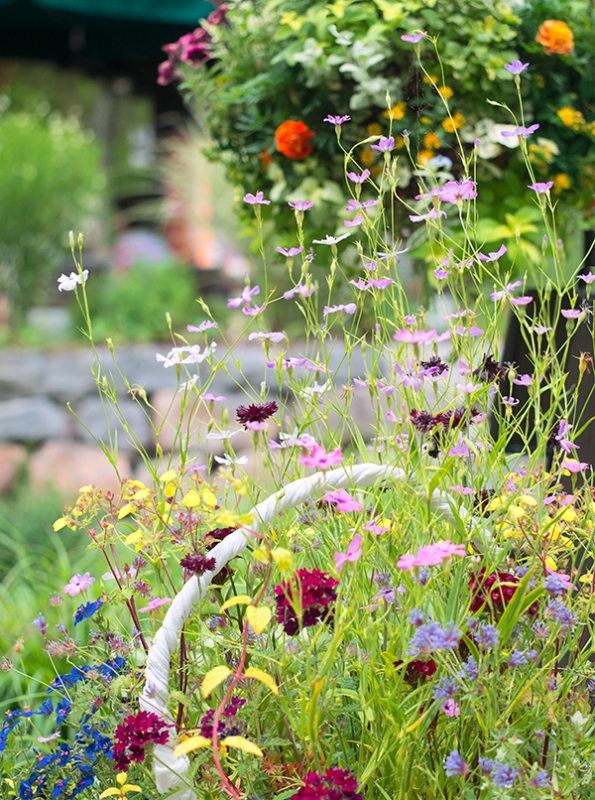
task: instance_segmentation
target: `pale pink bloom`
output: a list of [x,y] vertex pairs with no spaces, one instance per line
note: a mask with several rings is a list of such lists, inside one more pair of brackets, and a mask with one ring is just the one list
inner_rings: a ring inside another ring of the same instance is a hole
[[373,521],[362,526],[362,529],[372,532],[374,535],[378,536],[391,529],[388,527],[383,527],[375,524],[375,521]]
[[242,306],[242,312],[246,315],[252,316],[256,316],[262,312],[266,307],[266,303],[260,307],[256,306],[256,305],[252,307],[248,306]]
[[452,457],[459,456],[463,457],[468,458],[470,454],[469,447],[463,441],[459,441],[459,443],[448,451],[448,455]]
[[476,494],[476,490],[472,488],[458,485],[453,485],[448,487],[449,490],[456,492],[465,496],[468,495],[472,495]]
[[321,445],[315,444],[312,448],[309,454],[301,456],[299,461],[306,466],[322,470],[326,470],[333,466],[337,466],[343,459],[341,446],[332,451],[326,452]]
[[364,222],[364,218],[362,214],[357,214],[353,220],[344,220],[344,227],[354,227],[360,225]]
[[422,32],[424,33],[406,34],[402,35],[401,38],[405,42],[417,44],[427,33],[427,31]]
[[309,286],[305,284],[300,283],[292,289],[287,291],[283,295],[283,299],[292,299],[296,294],[300,294],[302,297],[306,298],[312,295],[316,290],[315,285],[311,283]]
[[363,507],[362,504],[357,501],[344,489],[340,489],[322,496],[322,500],[335,505],[337,510],[341,512],[361,511]]
[[69,583],[65,586],[63,591],[73,597],[79,594],[80,592],[85,591],[95,582],[95,578],[92,577],[88,571],[83,575],[77,574],[70,579]]
[[248,336],[249,341],[257,340],[262,341],[266,340],[270,341],[274,343],[279,343],[285,339],[287,339],[287,336],[285,332],[253,332]]
[[431,219],[434,220],[440,217],[447,217],[447,213],[442,210],[441,209],[438,213],[434,207],[429,212],[425,214],[415,215],[409,215],[410,221],[415,222],[426,221]]
[[187,326],[187,330],[190,332],[204,332],[205,330],[218,327],[218,323],[208,320],[207,320],[196,326],[189,324]]
[[582,309],[561,309],[561,315],[567,319],[578,319],[584,313]]
[[331,313],[335,313],[341,311],[345,312],[347,314],[351,315],[355,313],[357,307],[355,303],[350,303],[348,304],[341,304],[333,306],[325,306],[323,312],[324,317]]
[[565,469],[574,474],[588,469],[590,465],[586,462],[580,462],[575,459],[567,459],[562,461],[560,465],[562,469]]
[[360,176],[359,174],[352,172],[347,172],[347,177],[355,183],[362,184],[370,177],[370,170],[364,169]]
[[227,398],[224,396],[216,396],[209,392],[202,395],[202,400],[209,402],[221,402],[226,401]]
[[143,608],[139,609],[139,612],[144,612],[153,611],[173,601],[171,598],[166,597],[164,598],[154,598],[149,601],[147,606]]
[[534,327],[530,329],[530,330],[538,335],[543,335],[548,332],[552,331],[552,328],[547,326],[534,326]]
[[416,556],[409,554],[404,554],[397,563],[397,567],[405,571],[418,567],[436,566],[454,555],[465,556],[465,549],[464,545],[452,543],[449,539],[434,544],[420,547]]
[[475,337],[483,335],[485,331],[474,325],[471,325],[468,330],[462,326],[458,326],[455,331],[458,335],[462,336],[467,335],[471,337]]
[[238,308],[241,304],[249,305],[252,301],[252,297],[260,292],[259,285],[252,288],[245,286],[240,296],[235,298],[228,299],[227,304],[227,308]]
[[434,276],[439,280],[443,280],[447,278],[449,274],[449,271],[445,269],[441,268],[438,268],[433,271]]
[[441,710],[449,717],[460,716],[460,708],[456,702],[452,698],[448,698],[445,702],[441,707]]
[[438,335],[436,330],[434,329],[427,331],[420,330],[416,331],[412,331],[408,329],[397,330],[393,337],[396,341],[411,344],[419,344],[434,341]]
[[529,374],[523,374],[512,380],[513,384],[523,386],[530,386],[533,382],[533,377]]
[[517,306],[525,306],[533,302],[533,298],[530,296],[523,296],[518,298],[510,297],[509,301],[512,305]]
[[253,205],[268,205],[272,201],[264,199],[264,193],[260,190],[256,195],[249,193],[244,196],[243,201],[248,204]]
[[595,279],[595,275],[592,271],[588,273],[582,275],[578,275],[578,278],[582,280],[587,284],[591,284]]
[[487,256],[480,252],[478,253],[478,257],[481,261],[490,262],[497,261],[501,257],[507,252],[507,248],[503,243],[498,251],[493,252],[489,252]]
[[302,246],[296,247],[285,248],[281,247],[277,247],[276,251],[282,255],[286,256],[288,259],[301,253],[304,249],[303,244]]
[[362,548],[361,550],[362,541],[361,537],[357,533],[348,545],[346,553],[335,553],[334,556],[336,570],[339,574],[346,562],[354,562],[360,559],[362,554]]
[[45,743],[57,738],[61,735],[60,732],[61,731],[57,731],[52,734],[46,737],[39,737],[38,736],[37,741],[41,743]]

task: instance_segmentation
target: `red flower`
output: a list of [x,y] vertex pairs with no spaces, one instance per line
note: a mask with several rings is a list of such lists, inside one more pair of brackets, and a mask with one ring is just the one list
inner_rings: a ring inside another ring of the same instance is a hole
[[300,569],[295,574],[293,578],[280,584],[275,587],[277,611],[277,621],[282,624],[285,632],[292,636],[298,633],[300,629],[315,625],[323,619],[328,621],[330,613],[329,606],[338,599],[334,588],[339,585],[339,581],[331,577],[326,573],[316,569],[312,570]]
[[[469,587],[473,593],[470,608],[471,613],[476,613],[484,609],[492,612],[495,617],[499,618],[514,595],[519,585],[519,579],[513,574],[498,570],[493,573],[486,575],[486,569],[482,568],[477,575],[472,573],[469,582]],[[533,603],[528,610],[529,614],[534,615],[538,609],[538,603]]]
[[280,125],[276,130],[275,135],[275,142],[278,151],[289,158],[295,160],[300,160],[305,158],[311,154],[314,149],[310,142],[315,133],[309,130],[306,124],[302,121],[287,120]]
[[216,566],[216,558],[209,558],[205,555],[193,553],[195,554],[189,554],[183,557],[180,562],[181,566],[199,576],[204,574],[205,572],[214,570]]
[[305,785],[292,795],[291,800],[364,800],[363,795],[358,792],[357,781],[349,771],[336,767],[328,769],[323,775],[315,772],[308,773],[305,778]]
[[239,423],[248,431],[251,423],[262,423],[278,411],[278,405],[274,400],[269,402],[258,404],[252,404],[248,406],[239,406],[236,410],[236,417]]
[[145,747],[150,744],[166,744],[169,738],[168,727],[157,714],[141,711],[134,715],[129,716],[120,724],[116,728],[114,735],[113,753],[112,757],[115,763],[114,770],[127,771],[132,761],[141,762],[145,759]]

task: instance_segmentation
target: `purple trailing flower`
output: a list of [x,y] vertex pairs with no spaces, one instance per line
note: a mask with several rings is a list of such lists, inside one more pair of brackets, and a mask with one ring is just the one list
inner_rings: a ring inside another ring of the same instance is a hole
[[347,177],[353,182],[357,184],[362,184],[371,176],[370,170],[364,169],[360,176],[359,174],[352,172],[347,172]]
[[312,208],[314,204],[310,201],[297,200],[293,202],[288,202],[289,207],[290,207],[297,211],[304,211],[308,210]]
[[553,180],[548,182],[536,182],[526,187],[529,188],[539,194],[548,194],[551,188],[552,188],[554,184]]
[[263,191],[258,191],[256,195],[248,193],[244,196],[243,201],[248,204],[256,206],[259,205],[268,205],[272,201],[264,199],[264,195]]
[[376,150],[380,152],[389,152],[393,150],[395,146],[395,140],[393,136],[388,137],[382,136],[377,144],[371,145],[371,149]]
[[301,253],[304,249],[303,245],[298,247],[291,247],[289,248],[277,247],[275,251],[289,258],[297,255]]
[[424,36],[427,35],[427,30],[422,33],[408,34],[401,35],[401,39],[406,42],[415,44],[419,43]]
[[529,62],[523,64],[519,59],[515,59],[509,64],[505,64],[505,69],[509,71],[513,75],[519,75],[526,70],[530,66]]
[[351,119],[350,115],[341,115],[343,116],[335,115],[328,115],[322,122],[327,122],[336,126],[339,126],[346,122],[350,121]]
[[488,262],[492,262],[496,261],[501,257],[507,252],[507,248],[503,243],[498,251],[490,252],[487,256],[480,252],[478,253],[478,257],[481,261]]
[[469,768],[466,762],[462,758],[457,750],[453,750],[446,758],[444,764],[444,770],[447,777],[453,777],[457,775],[465,777],[469,772]]
[[503,130],[500,135],[504,138],[507,138],[515,136],[521,136],[526,139],[533,133],[540,128],[539,122],[528,127],[520,126],[512,130]]

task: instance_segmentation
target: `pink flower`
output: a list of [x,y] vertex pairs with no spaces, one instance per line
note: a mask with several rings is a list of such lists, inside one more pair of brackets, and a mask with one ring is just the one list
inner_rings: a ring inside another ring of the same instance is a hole
[[83,575],[77,574],[70,579],[69,583],[65,586],[63,591],[73,597],[79,594],[80,592],[85,591],[95,582],[95,578],[92,577],[88,571]]
[[346,562],[354,562],[360,559],[362,554],[361,543],[362,545],[362,539],[357,533],[348,545],[346,553],[335,553],[334,556],[336,570],[339,574],[343,566]]
[[192,324],[187,325],[187,330],[190,332],[204,332],[205,330],[218,327],[218,324],[209,320],[205,320],[197,326],[191,325]]
[[171,598],[166,597],[164,598],[155,598],[151,599],[146,607],[139,609],[139,612],[153,611],[166,604],[172,602]]
[[453,485],[448,487],[450,491],[456,492],[463,495],[472,495],[476,494],[476,490],[472,488],[458,485]]
[[548,182],[536,182],[532,184],[527,187],[539,194],[544,194],[549,193],[554,184],[553,180]]
[[561,315],[567,319],[578,319],[584,313],[582,309],[561,309]]
[[588,273],[582,275],[578,275],[578,278],[582,280],[587,284],[591,284],[595,279],[595,275],[592,271]]
[[242,312],[246,315],[252,316],[256,316],[261,313],[265,309],[267,304],[266,303],[261,306],[248,306],[246,305],[242,307]]
[[452,543],[449,539],[430,545],[419,547],[416,557],[411,554],[404,554],[397,563],[397,567],[405,571],[418,567],[435,566],[454,555],[465,556],[465,546]]
[[315,292],[316,288],[313,283],[308,286],[305,284],[300,283],[292,289],[287,291],[283,294],[283,298],[288,300],[293,298],[296,294],[300,294],[302,297],[306,298],[310,296]]
[[364,218],[362,214],[357,214],[353,220],[344,220],[344,225],[347,227],[355,227],[362,224],[364,222]]
[[574,474],[588,469],[590,465],[586,462],[580,462],[575,459],[567,459],[562,461],[560,465],[562,469],[565,469]]
[[357,307],[355,303],[348,304],[342,304],[329,307],[330,306],[325,306],[323,311],[323,315],[325,318],[328,314],[337,312],[342,311],[347,314],[351,315],[355,313]]
[[353,172],[348,172],[347,176],[351,181],[355,183],[362,184],[370,177],[370,170],[364,169],[360,176]]
[[436,330],[434,329],[427,331],[417,330],[419,331],[412,331],[408,329],[397,330],[393,337],[397,342],[403,342],[409,344],[419,344],[433,341],[438,335]]
[[390,527],[384,527],[377,525],[374,521],[362,526],[362,529],[372,532],[374,535],[378,536],[387,531],[390,530]]
[[[363,507],[362,504],[357,501],[344,489],[340,489],[322,496],[322,500],[335,505],[337,510],[341,512],[361,511]],[[302,462],[304,457],[301,458]]]
[[417,222],[430,220],[434,220],[440,217],[447,217],[447,213],[442,210],[438,211],[433,207],[429,212],[425,214],[415,215],[409,215],[410,220],[413,222]]
[[271,200],[265,200],[263,192],[259,191],[256,195],[249,193],[244,196],[243,201],[248,204],[255,205],[266,205],[270,204]]
[[515,288],[517,288],[522,285],[522,281],[516,281],[506,285],[505,289],[497,291],[492,293],[491,296],[492,301],[497,302],[509,296]]
[[262,341],[270,341],[274,343],[279,343],[285,339],[287,339],[287,336],[285,332],[254,332],[248,336],[249,341],[257,340]]
[[252,301],[252,296],[259,294],[259,286],[255,286],[252,288],[245,286],[240,296],[235,298],[228,299],[227,304],[227,308],[239,308],[241,304],[249,305]]
[[304,249],[303,244],[302,246],[296,247],[285,248],[281,247],[277,247],[275,251],[288,258],[295,256],[301,253]]
[[518,306],[524,306],[529,304],[533,302],[533,298],[530,296],[524,296],[516,298],[512,297],[508,298],[511,305]]
[[314,204],[310,201],[298,200],[294,202],[288,202],[289,207],[293,208],[295,210],[299,211],[303,211],[308,210],[312,208]]
[[434,276],[439,280],[443,280],[447,278],[449,274],[449,270],[441,268],[438,268],[433,271]]
[[456,702],[452,698],[448,698],[445,702],[441,707],[441,710],[449,717],[460,716],[460,708]]
[[427,33],[427,31],[422,32],[424,33],[406,34],[402,35],[401,38],[404,42],[411,43],[417,44]]
[[300,457],[299,461],[306,466],[322,470],[324,471],[333,466],[337,466],[343,460],[341,446],[332,451],[328,452],[320,445],[316,444],[312,448],[309,454]]
[[478,253],[478,258],[483,261],[487,262],[491,262],[496,261],[501,257],[507,252],[507,248],[503,243],[498,251],[489,252],[487,256],[482,253]]

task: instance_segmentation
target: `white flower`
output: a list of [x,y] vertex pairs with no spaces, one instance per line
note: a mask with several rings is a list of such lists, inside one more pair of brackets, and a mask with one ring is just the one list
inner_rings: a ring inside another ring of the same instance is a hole
[[323,384],[313,383],[314,384],[297,392],[304,397],[309,397],[320,396],[328,391],[332,388],[332,381],[327,381]]
[[234,431],[229,430],[225,430],[217,432],[211,432],[206,435],[205,439],[218,440],[229,439],[243,431],[239,429]]
[[339,242],[345,239],[351,235],[351,232],[348,232],[342,235],[334,237],[327,234],[325,239],[319,240],[313,240],[313,243],[318,244],[331,245],[335,245]]
[[75,289],[77,285],[80,285],[88,279],[88,270],[84,270],[81,274],[73,272],[71,272],[69,276],[62,274],[58,279],[58,291],[71,291]]
[[202,353],[200,345],[196,345],[177,347],[172,348],[166,356],[160,354],[156,354],[157,361],[163,362],[164,367],[168,368],[174,365],[181,364],[200,363],[213,353],[216,348],[217,343],[213,341],[209,346],[206,347]]
[[214,455],[214,459],[218,464],[227,466],[236,465],[244,465],[248,463],[248,456],[244,455],[234,458],[227,456],[219,457]]
[[199,378],[198,373],[186,381],[181,383],[179,390],[180,393],[190,389],[194,388]]

